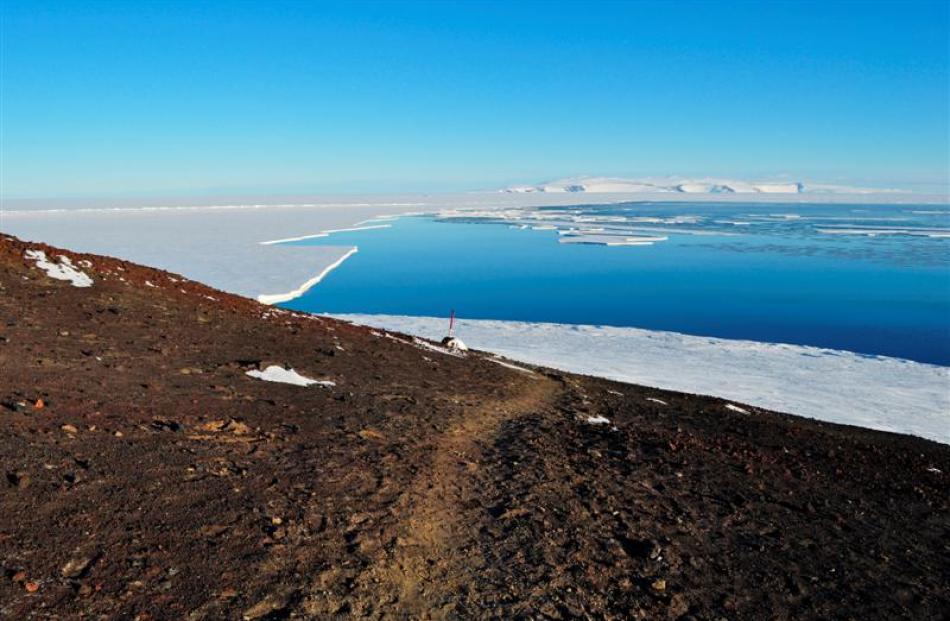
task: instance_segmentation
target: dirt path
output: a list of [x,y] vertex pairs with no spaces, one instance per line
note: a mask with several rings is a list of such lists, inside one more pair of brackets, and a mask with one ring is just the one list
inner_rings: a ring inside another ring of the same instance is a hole
[[418,475],[395,509],[399,519],[392,533],[396,543],[390,555],[380,563],[368,567],[359,580],[362,586],[373,591],[387,610],[387,615],[397,618],[443,618],[452,613],[461,595],[466,592],[466,581],[478,567],[485,565],[471,526],[485,518],[478,499],[480,488],[477,475],[483,466],[486,448],[490,447],[501,425],[505,422],[549,408],[561,390],[561,384],[543,375],[526,376],[517,398],[505,401],[483,404],[470,411],[436,440],[431,464]]

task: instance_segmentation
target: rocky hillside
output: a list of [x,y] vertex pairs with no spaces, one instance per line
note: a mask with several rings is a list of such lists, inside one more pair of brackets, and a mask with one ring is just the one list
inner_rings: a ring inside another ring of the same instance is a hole
[[821,423],[717,400],[529,368],[476,352],[461,354],[407,337],[274,309],[162,272],[104,257],[80,255],[1,236],[0,258],[0,619],[120,618],[125,619],[445,618],[538,619],[937,619],[950,610],[949,447],[920,439]]

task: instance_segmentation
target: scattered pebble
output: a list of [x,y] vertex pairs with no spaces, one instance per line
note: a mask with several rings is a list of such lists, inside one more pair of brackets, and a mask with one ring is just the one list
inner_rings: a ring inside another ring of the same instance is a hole
[[65,578],[75,578],[80,576],[88,568],[92,561],[92,557],[79,557],[72,559],[61,568],[61,575]]

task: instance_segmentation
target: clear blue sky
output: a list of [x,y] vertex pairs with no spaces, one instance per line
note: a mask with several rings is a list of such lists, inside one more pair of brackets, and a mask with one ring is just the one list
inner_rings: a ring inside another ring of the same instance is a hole
[[712,175],[744,178],[773,176],[910,187],[948,183],[950,17],[946,2],[836,2],[420,3],[228,2],[3,0],[2,35],[3,192],[4,197],[170,193],[467,190],[581,174],[629,175]]

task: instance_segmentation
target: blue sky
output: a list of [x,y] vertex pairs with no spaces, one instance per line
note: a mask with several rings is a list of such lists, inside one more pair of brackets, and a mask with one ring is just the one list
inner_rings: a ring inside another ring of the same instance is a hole
[[578,174],[773,177],[930,189],[948,184],[950,14],[946,2],[789,2],[467,3],[171,2],[5,0],[1,5],[3,195],[7,197],[240,192],[440,191],[488,188]]

